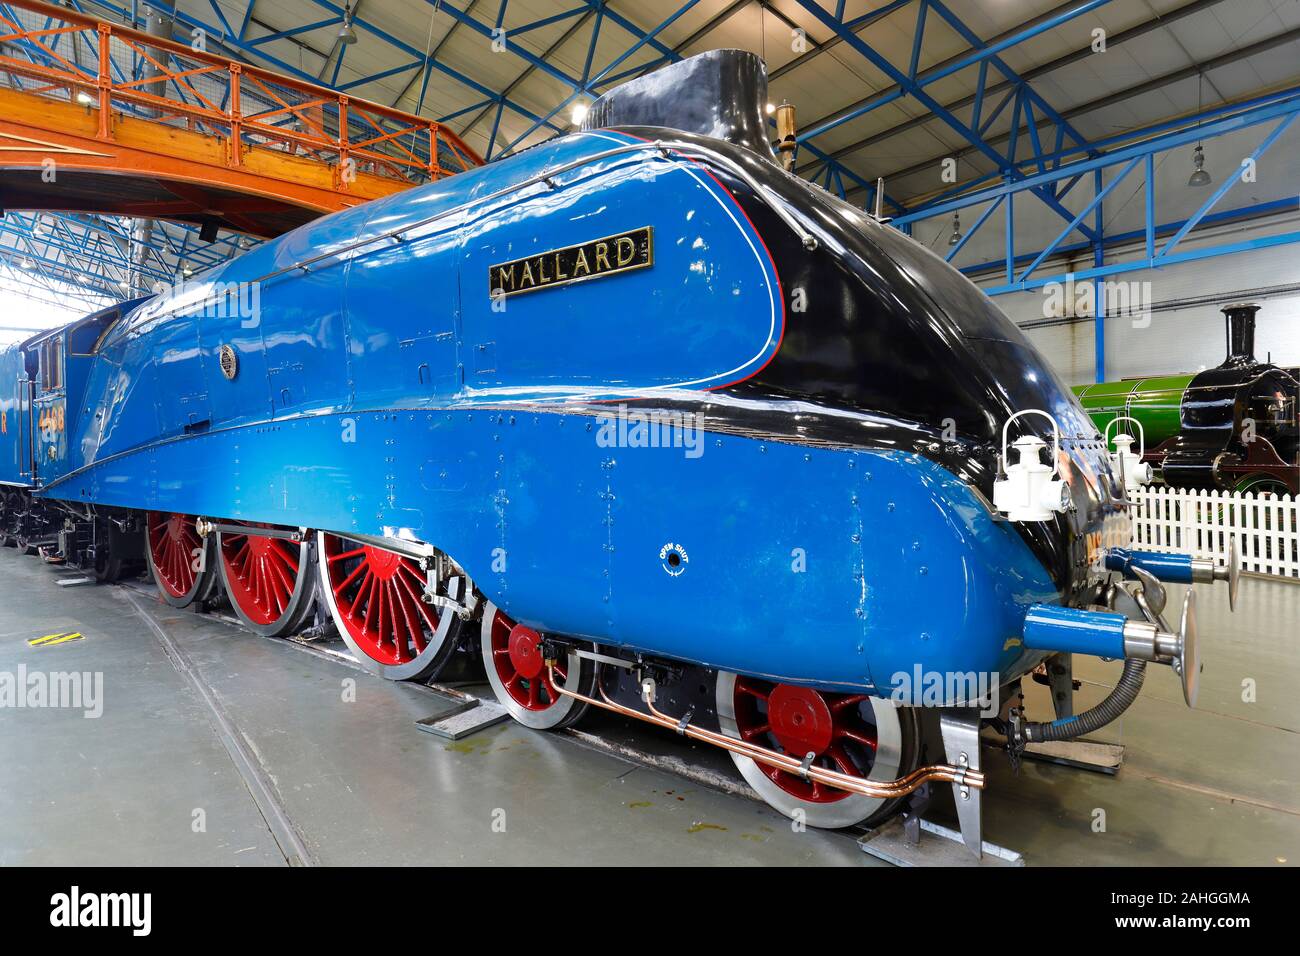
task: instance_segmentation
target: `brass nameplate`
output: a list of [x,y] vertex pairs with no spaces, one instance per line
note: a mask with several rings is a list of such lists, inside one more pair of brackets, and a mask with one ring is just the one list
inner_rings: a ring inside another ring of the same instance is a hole
[[571,246],[491,266],[489,270],[489,295],[495,299],[653,266],[653,233],[651,225],[637,229]]

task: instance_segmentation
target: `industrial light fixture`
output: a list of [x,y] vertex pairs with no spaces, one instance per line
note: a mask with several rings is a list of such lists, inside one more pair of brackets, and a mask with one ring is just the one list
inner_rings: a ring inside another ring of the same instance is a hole
[[76,93],[76,100],[79,104],[89,106],[95,105],[96,101],[95,97],[83,90]]
[[338,42],[345,45],[349,45],[357,42],[357,36],[352,24],[352,10],[350,2],[345,8],[342,24],[337,37]]
[[963,237],[961,232],[959,214],[954,212],[952,227],[952,233],[948,242],[948,246],[955,246],[960,243]]
[[771,115],[775,113],[776,107],[774,103],[768,102],[766,105],[766,114]]
[[[1211,182],[1211,176],[1204,168],[1204,155],[1202,143],[1198,142],[1194,152],[1193,164],[1194,170],[1188,179],[1188,186],[1195,188],[1208,186]],[[1198,72],[1198,108],[1197,112],[1199,117],[1203,108],[1203,86],[1204,76],[1203,72]]]
[[580,126],[585,120],[589,110],[589,104],[580,101],[574,104],[571,113],[571,118],[573,125]]
[[1205,159],[1202,145],[1198,143],[1195,149],[1193,158],[1194,170],[1188,181],[1188,187],[1204,187],[1210,185],[1212,180],[1211,176],[1204,168]]
[[195,272],[190,266],[186,265],[181,268],[182,277],[187,280],[191,278]]

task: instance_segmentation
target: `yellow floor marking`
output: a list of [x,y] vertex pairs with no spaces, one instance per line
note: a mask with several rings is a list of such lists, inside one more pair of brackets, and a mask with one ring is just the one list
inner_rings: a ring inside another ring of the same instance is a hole
[[56,638],[61,637],[70,632],[59,632],[34,639],[28,641],[29,646],[37,646]]
[[51,641],[40,646],[46,647],[58,645],[67,642],[83,639],[83,635],[79,632],[69,634]]
[[40,638],[34,639],[28,641],[29,646],[38,647],[45,647],[52,646],[74,640],[83,639],[83,635],[79,632],[59,632],[54,634],[44,636]]

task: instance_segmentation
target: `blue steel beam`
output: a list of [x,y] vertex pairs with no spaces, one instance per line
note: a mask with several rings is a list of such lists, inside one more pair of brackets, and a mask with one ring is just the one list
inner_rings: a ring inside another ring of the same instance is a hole
[[[51,306],[76,312],[90,313],[118,300],[101,292],[20,266],[11,260],[4,247],[0,247],[0,289],[17,292],[29,299]],[[24,323],[0,327],[4,340],[17,341],[44,330],[43,328]],[[24,316],[20,313],[6,318],[21,320]]]
[[[1143,95],[1207,72],[1262,55],[1300,40],[1300,28],[1281,32],[1200,62],[1153,78],[1137,85],[1072,107],[1065,115],[1070,118],[1091,114],[1137,95]],[[1107,41],[1113,46],[1142,36],[1157,26],[1208,8],[1226,0],[1191,0],[1162,17],[1114,35]],[[1096,153],[1118,141],[1126,141],[1185,123],[1186,119],[1181,118],[1094,141],[1089,144]],[[843,148],[847,153],[862,148],[891,133],[914,127],[930,117],[921,117]],[[1029,71],[1030,76],[1043,75],[1062,65],[1078,61],[1084,57],[1076,52]],[[943,157],[933,156],[892,174],[896,177],[904,177],[935,167]],[[994,173],[969,180],[939,194],[945,199],[994,178]],[[1055,148],[1057,156],[1078,153],[1077,146],[1064,148],[1058,141]],[[939,201],[938,197],[927,197],[913,206],[913,212]],[[1245,104],[1239,101],[1215,109],[1223,112],[1235,111]],[[967,147],[951,155],[959,159],[974,149]],[[1200,110],[1200,117],[1212,116],[1215,110]],[[1058,199],[1062,192],[1058,187]]]
[[[999,167],[1004,169],[1013,160],[986,142],[976,128],[958,118],[926,91],[926,85],[959,70],[987,61],[998,68],[1008,80],[1016,84],[1014,88],[1019,99],[1059,123],[1069,136],[1079,143],[1086,142],[1085,138],[1065,122],[1053,108],[1000,59],[998,52],[1039,35],[1045,31],[1098,8],[1110,0],[1086,0],[1070,10],[1027,29],[1002,42],[987,46],[938,0],[919,0],[923,12],[931,8],[974,48],[974,52],[953,65],[927,77],[919,77],[904,71],[846,27],[845,23],[814,0],[794,0],[824,26],[833,32],[891,80],[903,94],[913,97]],[[927,18],[918,14],[918,35],[924,31]],[[913,61],[920,52],[914,45]],[[818,133],[814,131],[803,135],[808,138]]]
[[[1094,199],[1078,214],[1081,218],[1092,212],[1099,227],[1102,202],[1115,186],[1141,164],[1146,175],[1143,229],[1116,236],[1101,236],[1095,243],[1066,246],[1060,244],[1069,230],[1058,235],[1044,250],[1024,256],[1014,255],[1015,231],[1009,216],[1006,225],[1006,279],[1002,284],[984,288],[990,296],[1029,290],[1068,280],[1094,282],[1099,288],[1106,277],[1300,241],[1300,231],[1181,251],[1175,250],[1198,225],[1257,218],[1296,208],[1294,198],[1212,213],[1213,208],[1241,178],[1235,168],[1190,217],[1175,223],[1157,224],[1154,188],[1154,155],[1238,130],[1276,122],[1247,159],[1257,161],[1300,116],[1300,98],[1261,105],[1238,115],[1154,138],[1102,156],[1077,161],[1033,178],[1047,181],[1090,174],[1094,185]],[[1039,185],[1027,180],[986,190],[943,204],[935,209],[902,216],[904,226],[983,203],[1008,205],[1018,194]],[[1094,252],[1093,268],[1034,278],[1029,276],[1047,258],[1090,249]],[[1143,254],[1106,265],[1103,254],[1107,244],[1141,242]],[[1099,323],[1096,346],[1098,372],[1105,373],[1104,323]],[[966,266],[961,270],[971,275],[984,274],[997,264],[991,262]],[[1122,164],[1122,169],[1104,184],[1105,169]],[[1014,266],[1027,260],[1028,266],[1017,278]],[[983,215],[965,238],[979,229],[989,216]],[[1169,239],[1156,251],[1157,236]]]
[[[993,163],[1008,179],[1018,179],[1022,175],[1016,167],[1016,145],[1014,135],[1007,153],[1000,152],[986,141],[979,131],[950,112],[929,93],[916,77],[910,76],[854,33],[845,29],[844,21],[825,9],[815,0],[794,0],[824,27],[841,36],[846,43],[884,74],[899,88],[929,110]],[[1026,84],[1020,81],[1014,88],[1014,109],[1013,130],[1017,128],[1026,105],[1060,121],[1059,114]],[[920,0],[938,13],[973,45],[982,43],[938,0]],[[1053,195],[1036,190],[1034,194],[1060,217],[1069,222],[1074,217]],[[988,63],[998,67],[1008,78],[1018,80],[1017,75],[994,54],[986,58]],[[1110,0],[1088,0],[1077,9],[1086,12]],[[1067,134],[1081,143],[1086,140],[1066,125],[1061,125]],[[1079,223],[1076,228],[1089,239],[1094,238],[1093,230]],[[918,17],[918,26],[924,27],[924,20]]]
[[[578,33],[593,15],[589,7],[584,6],[576,18],[541,54],[542,59],[546,59],[559,49]],[[513,78],[500,92],[499,97],[508,97],[521,84],[536,71],[535,67],[529,65]],[[488,115],[492,113],[492,109],[483,109],[459,130],[462,138]],[[457,22],[447,31],[439,47],[460,28],[461,24]],[[478,0],[470,0],[465,9],[466,14],[471,14]]]
[[[1003,102],[1003,107],[1009,101],[1017,86],[1028,84],[1001,61],[999,54],[1094,10],[1110,0],[1090,0],[1052,17],[1047,18],[993,43],[984,44],[937,0],[920,0],[912,53],[907,76],[917,87],[925,87],[973,66],[979,65],[972,118],[967,128],[981,134],[996,116],[1000,109],[981,125],[983,98],[990,61],[997,61],[996,66],[1013,85]],[[928,11],[933,7],[973,47],[970,53],[918,74],[918,69]],[[798,138],[803,143],[907,95],[908,89],[898,85],[858,107],[818,122],[801,133]],[[1084,137],[1069,124],[1057,116],[1061,132],[1074,138],[1077,143],[1085,143]],[[1041,97],[1035,96],[1040,109],[1046,104]]]
[[[132,268],[131,252],[132,248],[129,232],[116,223],[81,219],[68,216],[44,216],[11,212],[2,220],[5,233],[22,241],[28,252],[38,252],[47,257],[52,253],[60,253],[128,271]],[[147,247],[152,254],[153,264],[147,264],[147,270],[154,278],[165,279],[170,274],[162,268],[167,244],[150,242]]]
[[[1298,206],[1294,199],[1283,199],[1248,205],[1206,214],[1200,222],[1203,227],[1263,220],[1281,213],[1294,212]],[[1136,243],[1143,243],[1171,235],[1185,224],[1186,219],[1159,223],[1152,217],[1146,220],[1142,228],[1121,233],[1107,233],[1104,238],[1104,249],[1112,249]],[[969,277],[978,278],[1004,268],[1004,259],[1000,259],[961,266],[958,270]],[[1094,245],[1089,242],[1078,242],[1060,246],[1056,251],[1057,256],[1068,257],[1089,251]],[[1016,254],[1014,265],[1019,266],[1031,262],[1038,252]],[[1002,203],[1000,198],[995,204]]]
[[[643,46],[654,41],[654,37],[695,6],[701,0],[685,0],[675,13],[655,27],[653,31],[645,34],[631,47],[617,57],[594,78],[588,81],[568,77],[557,70],[543,70],[555,75],[571,87],[572,92],[546,115],[545,120],[550,119],[579,97],[590,94],[595,82],[610,72],[617,66],[635,53]],[[507,154],[539,127],[540,123],[535,122],[529,130],[514,139],[503,152]],[[452,13],[453,8],[443,7],[442,9],[454,17],[458,16],[459,12]],[[467,17],[466,22],[476,29],[478,25]],[[534,60],[531,54],[526,54],[526,59]]]
[[[1224,116],[1233,115],[1254,107],[1282,102],[1300,97],[1300,85],[1254,97],[1205,109],[1197,114],[1163,121],[1094,140],[1085,145],[1068,146],[1044,154],[1043,159],[1054,167],[1069,157],[1081,154],[1100,155],[1113,148],[1174,130],[1184,129],[1190,125],[1199,124]],[[978,188],[1001,177],[1000,172],[994,171],[953,186],[911,207],[908,216],[919,217],[954,198],[972,193]],[[1067,190],[1060,189],[1057,198],[1062,198]]]
[[[1108,36],[1107,41],[1111,48],[1140,39],[1150,33],[1167,29],[1174,23],[1228,1],[1224,0],[1186,0],[1180,6]],[[1004,80],[988,86],[987,63],[982,63],[974,92],[948,104],[949,111],[959,115],[968,107],[973,107],[971,125],[985,135],[992,118],[983,118],[983,105],[990,96],[1003,95],[999,110],[1009,104],[1015,84]],[[895,126],[884,129],[833,150],[831,155],[839,159],[875,145],[911,129],[920,128],[936,118],[931,114],[923,113]],[[1295,39],[1288,32],[1211,59],[1193,68],[1208,70],[1254,54],[1266,52]],[[1020,79],[1030,82],[1091,56],[1091,46],[1085,46],[1026,71]],[[1132,88],[1133,92],[1154,89],[1183,78],[1184,70],[1156,78]],[[935,157],[892,174],[892,179],[936,166],[942,157]],[[890,95],[897,87],[878,92],[846,109],[868,106],[879,97]],[[776,75],[810,58],[809,52],[776,71]],[[1029,22],[1039,22],[1062,11],[1063,5]],[[815,126],[839,114],[831,113],[806,125]],[[1013,31],[1009,30],[989,41],[994,44],[1012,35]],[[931,68],[937,70],[955,61],[955,56]],[[1081,114],[1076,107],[1063,115],[1068,119]],[[1059,128],[1055,150],[1065,144]],[[823,46],[830,47],[838,41],[839,37],[831,37]],[[973,147],[967,147],[955,154],[958,159]],[[970,183],[962,183],[955,191],[964,190]],[[1094,108],[1103,108],[1106,97]],[[1000,171],[988,175],[1000,176]]]
[[[600,0],[586,0],[589,6],[634,36],[634,44],[608,64],[594,77],[588,78],[599,25],[594,26],[583,78],[575,78],[545,63],[545,55],[538,56],[520,48],[508,38],[517,31],[511,30],[503,40],[505,48],[527,62],[532,69],[539,69],[568,86],[571,92],[556,106],[508,144],[497,155],[507,155],[531,135],[579,98],[596,93],[615,69],[644,46],[650,46],[660,50],[665,60],[676,63],[683,58],[679,52],[664,45],[657,39],[659,34],[692,8],[699,0],[687,0],[673,13],[650,30],[646,30],[611,10]],[[829,166],[837,179],[849,178],[868,193],[866,208],[872,208],[876,185],[839,163],[809,144],[805,148]],[[493,38],[493,28],[462,11],[438,0],[426,0],[443,13],[487,39]],[[886,194],[885,201],[896,212],[905,212],[904,207]]]
[[[536,122],[539,118],[536,113],[513,100],[507,98],[463,73],[429,56],[428,66],[485,97],[501,101],[506,108],[531,122]],[[351,19],[355,30],[367,32],[403,53],[425,62],[425,53],[407,44],[362,16],[355,16]],[[314,5],[342,17],[343,8],[330,0],[311,0]],[[545,123],[553,132],[565,132],[564,128],[550,123]],[[491,37],[490,27],[487,36]],[[450,9],[444,5],[443,10]]]
[[197,243],[198,228],[183,224],[157,222],[153,228],[142,267],[132,261],[132,254],[140,248],[138,239],[132,236],[129,226],[115,218],[90,215],[9,212],[0,222],[0,238],[8,255],[20,263],[29,259],[51,268],[57,265],[75,279],[101,293],[123,298],[132,292],[121,285],[135,275],[137,290],[147,290],[156,282],[174,282],[186,265],[197,272],[221,263],[244,248],[247,240],[221,236],[211,244]]
[[[68,263],[62,260],[12,246],[0,245],[0,260],[17,272],[28,272],[32,278],[54,278],[95,294],[120,300],[125,298],[123,291],[116,283],[97,272]],[[7,229],[0,227],[0,237],[9,238],[10,234]]]
[[[1101,276],[1093,276],[1094,329],[1094,382],[1105,382],[1107,369],[1106,354],[1106,321],[1105,287]],[[1094,269],[1104,266],[1104,231],[1103,202],[1108,189],[1103,189],[1103,174],[1101,168],[1093,172],[1094,197],[1094,228],[1096,237],[1093,243]],[[1113,179],[1112,185],[1122,179],[1137,163],[1136,158]]]
[[[1181,227],[1154,258],[1163,258],[1168,256],[1176,245],[1202,220],[1205,215],[1241,178],[1234,171],[1234,175],[1224,177],[1223,181],[1198,209],[1196,213]],[[1292,123],[1298,114],[1293,112],[1282,119],[1242,164],[1248,162],[1253,165],[1264,152],[1268,150]]]
[[1016,181],[983,188],[958,197],[920,207],[895,220],[896,226],[942,215],[988,201],[1000,196],[1039,188],[1102,168],[1118,165],[1136,157],[1192,144],[1203,138],[1209,139],[1290,115],[1300,110],[1300,94],[1277,98],[1263,98],[1258,105],[1202,123],[1195,116],[1183,119],[1184,127],[1097,155],[1079,159]]

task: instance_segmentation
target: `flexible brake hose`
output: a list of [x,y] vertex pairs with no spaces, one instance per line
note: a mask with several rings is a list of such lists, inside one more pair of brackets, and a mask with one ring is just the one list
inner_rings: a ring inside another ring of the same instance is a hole
[[1094,732],[1112,722],[1123,714],[1139,695],[1144,681],[1146,661],[1132,658],[1126,660],[1120,679],[1107,697],[1097,705],[1081,714],[1049,722],[1030,722],[1025,724],[1022,731],[1026,742],[1043,742],[1068,740]]

